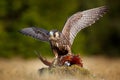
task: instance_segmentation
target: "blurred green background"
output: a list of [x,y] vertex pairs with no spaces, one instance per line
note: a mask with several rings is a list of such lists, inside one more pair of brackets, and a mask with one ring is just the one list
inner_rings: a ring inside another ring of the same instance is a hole
[[53,56],[52,52],[50,48],[50,45],[47,43],[32,39],[32,38],[24,36],[17,31],[21,30],[23,28],[28,27],[35,26],[43,28],[49,30],[53,29],[57,29],[61,31],[67,18],[73,14],[74,13],[80,11],[101,6],[106,5],[109,7],[109,12],[103,17],[93,25],[90,27],[83,29],[77,36],[72,47],[72,51],[77,54],[78,52],[82,55],[98,55],[115,56],[119,57],[120,55],[120,4],[119,0],[108,0],[50,0],[4,0],[0,0],[0,57],[10,58],[13,57],[19,56],[25,58],[34,57],[36,56],[34,52],[36,50],[38,50],[42,55],[49,56]]

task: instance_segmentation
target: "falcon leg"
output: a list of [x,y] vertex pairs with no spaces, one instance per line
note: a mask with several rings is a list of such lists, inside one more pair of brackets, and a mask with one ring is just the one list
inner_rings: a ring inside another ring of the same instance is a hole
[[58,66],[58,58],[55,58],[52,63],[52,65],[53,67]]
[[55,55],[55,57],[52,63],[52,66],[58,66],[58,54],[54,49],[53,52]]
[[71,55],[72,54],[71,49],[68,44],[67,46],[68,54]]

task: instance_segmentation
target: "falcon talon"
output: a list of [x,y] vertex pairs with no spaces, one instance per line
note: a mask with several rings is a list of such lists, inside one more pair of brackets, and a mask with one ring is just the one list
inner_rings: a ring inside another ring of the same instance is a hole
[[91,25],[106,13],[108,9],[107,8],[106,6],[102,6],[102,7],[95,8],[83,11],[82,12],[78,12],[74,14],[70,17],[68,19],[65,24],[63,29],[62,32],[57,31],[59,30],[54,30],[48,31],[44,29],[35,27],[31,27],[22,29],[20,32],[25,35],[30,36],[39,40],[49,42],[51,46],[51,48],[55,56],[55,61],[54,59],[52,63],[51,63],[45,60],[40,56],[39,57],[39,58],[42,62],[48,66],[59,66],[68,65],[66,66],[75,65],[79,65],[81,68],[83,65],[81,58],[77,55],[73,55],[71,49],[71,47],[76,36],[78,32],[84,28],[85,28]]

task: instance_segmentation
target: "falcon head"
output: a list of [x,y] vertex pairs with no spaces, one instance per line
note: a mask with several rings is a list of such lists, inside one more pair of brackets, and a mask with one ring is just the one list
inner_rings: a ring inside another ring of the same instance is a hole
[[56,30],[51,30],[49,33],[49,40],[59,40],[60,38],[60,32]]

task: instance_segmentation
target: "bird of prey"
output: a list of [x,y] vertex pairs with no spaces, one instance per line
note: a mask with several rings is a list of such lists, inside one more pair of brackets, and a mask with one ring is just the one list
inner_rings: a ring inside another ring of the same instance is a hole
[[78,12],[74,14],[70,17],[69,17],[64,26],[62,31],[61,32],[57,30],[54,30],[48,31],[44,29],[36,27],[30,27],[22,29],[20,32],[25,35],[30,36],[39,40],[49,42],[51,46],[53,52],[55,56],[55,60],[51,63],[46,61],[40,56],[41,61],[47,65],[50,66],[52,64],[57,64],[59,59],[63,56],[68,55],[72,55],[73,53],[71,51],[71,47],[76,36],[78,32],[84,28],[89,26],[91,25],[101,17],[103,16],[103,14],[107,12],[107,8],[106,6],[102,6],[100,7],[99,7],[83,11],[79,12]]

